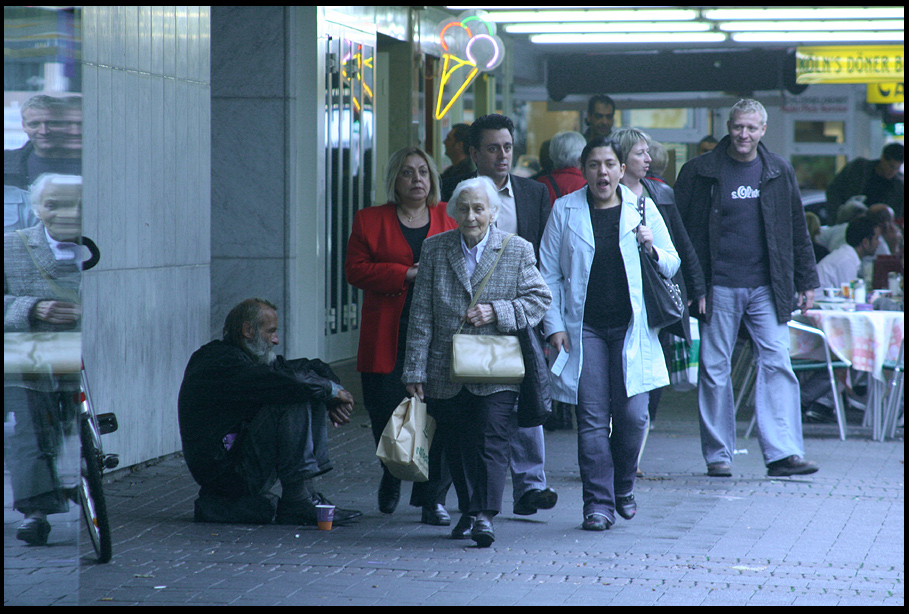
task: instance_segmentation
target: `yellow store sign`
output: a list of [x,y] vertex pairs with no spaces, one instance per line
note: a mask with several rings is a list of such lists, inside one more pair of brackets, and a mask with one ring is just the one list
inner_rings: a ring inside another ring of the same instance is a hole
[[892,83],[876,83],[867,85],[867,102],[873,104],[890,104],[904,102],[904,82],[894,82]]
[[803,84],[833,83],[840,84],[902,82],[904,78],[904,48],[900,45],[879,45],[875,46],[798,47],[796,51],[796,83]]

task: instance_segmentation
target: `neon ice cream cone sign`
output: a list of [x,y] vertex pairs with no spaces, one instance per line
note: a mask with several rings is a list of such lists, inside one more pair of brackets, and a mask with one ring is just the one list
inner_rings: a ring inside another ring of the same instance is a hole
[[[486,12],[470,10],[455,18],[449,18],[439,24],[437,30],[442,51],[443,65],[434,118],[441,120],[480,72],[488,72],[494,70],[504,59],[504,46],[501,40],[495,33],[495,23],[484,19]],[[443,108],[446,91],[456,90]]]

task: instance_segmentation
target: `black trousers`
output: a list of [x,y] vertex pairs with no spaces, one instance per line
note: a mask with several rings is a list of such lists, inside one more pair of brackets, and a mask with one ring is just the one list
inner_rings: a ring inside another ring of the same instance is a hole
[[[397,357],[394,370],[390,374],[372,373],[361,373],[361,380],[364,404],[370,417],[372,431],[377,446],[384,429],[398,404],[407,396],[406,389],[401,379],[402,375],[405,349],[406,321],[402,320],[399,336]],[[429,463],[429,480],[425,482],[414,482],[411,491],[410,505],[419,507],[426,505],[444,504],[452,481],[448,466],[443,459],[443,446],[436,443],[440,440],[441,425],[437,425],[434,443],[430,446]],[[383,480],[401,482],[389,473],[386,467],[380,462],[383,472]]]
[[475,515],[479,512],[491,512],[496,515],[501,509],[504,487],[510,461],[510,441],[518,429],[516,409],[517,392],[504,391],[484,396],[476,396],[463,387],[456,396],[449,399],[426,399],[429,413],[436,419],[438,425],[433,446],[441,440],[457,493],[461,513]]

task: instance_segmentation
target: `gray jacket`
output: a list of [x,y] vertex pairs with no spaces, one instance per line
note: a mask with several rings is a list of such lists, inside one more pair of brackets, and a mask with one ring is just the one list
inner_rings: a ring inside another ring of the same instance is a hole
[[[406,354],[402,379],[404,383],[422,383],[426,397],[441,399],[454,397],[464,385],[473,394],[483,396],[506,390],[518,391],[519,385],[452,383],[449,378],[452,340],[471,301],[473,293],[492,266],[507,234],[491,225],[488,243],[472,277],[468,278],[467,268],[461,246],[461,233],[456,229],[427,238],[423,243],[419,269],[414,288],[407,337]],[[515,235],[510,241],[477,302],[491,304],[497,316],[497,322],[479,327],[465,325],[461,334],[512,334],[520,328],[534,326],[541,321],[551,303],[551,293],[536,267],[532,244]]]

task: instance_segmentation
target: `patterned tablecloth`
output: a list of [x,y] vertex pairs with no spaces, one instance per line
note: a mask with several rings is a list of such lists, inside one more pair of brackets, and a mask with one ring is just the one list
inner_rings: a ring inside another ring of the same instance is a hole
[[879,381],[886,381],[882,369],[884,361],[896,361],[904,333],[904,313],[891,311],[855,311],[809,310],[806,315],[814,325],[823,330],[828,337],[831,348],[840,358],[851,361],[854,369],[869,372]]

